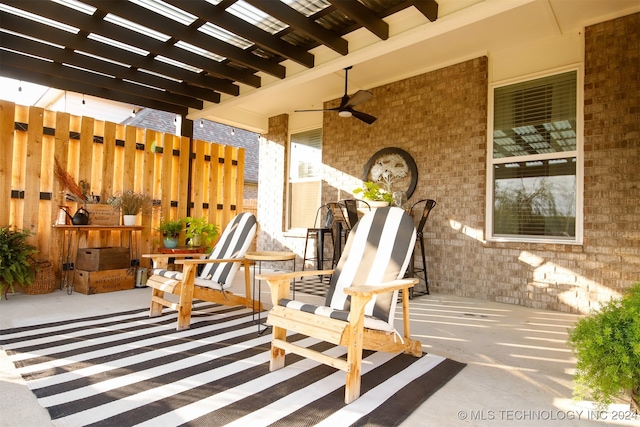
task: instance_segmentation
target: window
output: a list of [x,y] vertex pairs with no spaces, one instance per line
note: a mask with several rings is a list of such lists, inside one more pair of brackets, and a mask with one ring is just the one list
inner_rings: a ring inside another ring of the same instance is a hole
[[581,155],[581,122],[578,112],[578,71],[574,70],[533,80],[492,88],[493,120],[489,126],[492,136],[488,178],[488,237],[493,240],[538,241],[576,243],[581,241],[581,178],[582,174]]
[[322,142],[322,129],[316,129],[291,135],[289,170],[289,228],[307,228],[313,226],[317,209],[321,203]]

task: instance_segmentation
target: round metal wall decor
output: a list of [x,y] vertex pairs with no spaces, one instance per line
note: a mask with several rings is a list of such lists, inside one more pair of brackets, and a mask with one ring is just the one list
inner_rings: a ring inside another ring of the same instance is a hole
[[[395,147],[390,147],[379,150],[371,157],[365,166],[362,178],[363,181],[370,181],[379,183],[384,188],[386,184],[392,185],[394,191],[405,191],[408,199],[411,197],[416,188],[418,176],[417,166],[415,161],[409,153],[402,149]],[[394,170],[399,171],[395,173],[399,176],[394,176]],[[404,167],[406,164],[406,171]],[[375,175],[377,179],[372,176]]]

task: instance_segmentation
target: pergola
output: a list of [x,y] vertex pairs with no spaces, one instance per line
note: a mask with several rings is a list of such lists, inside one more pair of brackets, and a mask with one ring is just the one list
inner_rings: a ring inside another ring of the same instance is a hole
[[243,91],[260,89],[271,79],[284,80],[298,67],[313,69],[317,64],[315,50],[322,45],[341,57],[354,50],[345,36],[361,29],[381,41],[390,38],[389,24],[384,20],[412,7],[430,21],[436,21],[438,8],[436,1],[376,0],[355,1],[297,0],[283,2],[270,0],[217,0],[207,1],[153,0],[112,1],[94,0],[3,0],[0,6],[2,49],[0,68],[3,76],[32,82],[56,88],[171,112],[185,116],[190,112],[200,113],[207,103],[218,104],[224,97],[238,97]]
[[1,0],[0,5],[0,75],[65,90],[176,113],[191,121],[202,118],[260,133],[266,132],[268,118],[283,114],[320,125],[322,114],[305,113],[293,114],[296,109],[322,109],[325,103],[343,96],[345,68],[354,66],[349,75],[349,93],[376,87],[447,66],[489,52],[516,52],[532,40],[542,40],[579,33],[585,24],[630,13],[637,8],[637,2],[630,0],[584,0],[579,2],[562,0],[216,0]]

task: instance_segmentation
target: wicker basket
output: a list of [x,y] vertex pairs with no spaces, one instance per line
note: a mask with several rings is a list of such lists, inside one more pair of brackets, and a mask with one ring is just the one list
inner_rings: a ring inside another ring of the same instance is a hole
[[47,261],[43,262],[38,262],[36,265],[36,272],[34,282],[28,286],[23,286],[23,291],[27,294],[33,295],[50,293],[55,290],[55,278],[52,263]]

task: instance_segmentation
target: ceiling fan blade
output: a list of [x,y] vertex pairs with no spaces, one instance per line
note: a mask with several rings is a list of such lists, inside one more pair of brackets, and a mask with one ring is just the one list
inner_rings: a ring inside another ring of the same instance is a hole
[[312,112],[331,111],[337,111],[340,109],[338,108],[332,108],[328,109],[316,109],[298,110],[294,110],[294,112]]
[[361,112],[353,110],[351,110],[352,116],[370,125],[371,124],[377,120],[377,118],[368,114]]
[[365,102],[372,98],[373,96],[374,95],[370,92],[365,90],[360,90],[353,94],[348,101],[343,107],[349,108]]

